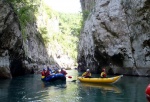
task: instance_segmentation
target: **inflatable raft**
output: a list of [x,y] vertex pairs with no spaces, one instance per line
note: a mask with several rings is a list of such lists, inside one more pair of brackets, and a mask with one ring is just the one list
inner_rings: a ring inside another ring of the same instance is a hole
[[117,82],[122,76],[123,78],[123,75],[121,75],[117,76],[108,78],[88,78],[78,77],[79,81],[82,82],[95,83],[102,83],[109,84]]
[[41,78],[42,80],[48,82],[52,82],[57,80],[66,81],[66,79],[65,75],[64,75],[60,73],[56,74],[55,74],[45,77],[46,78]]
[[145,92],[147,100],[149,101],[147,102],[150,102],[150,83],[146,88]]

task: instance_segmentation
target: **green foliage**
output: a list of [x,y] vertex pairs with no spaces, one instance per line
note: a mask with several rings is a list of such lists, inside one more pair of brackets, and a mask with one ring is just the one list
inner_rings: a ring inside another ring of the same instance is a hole
[[27,36],[25,33],[25,29],[22,29],[22,36],[24,40],[28,37]]
[[47,45],[49,41],[49,39],[48,32],[46,27],[41,28],[39,29],[43,39],[45,44]]
[[59,19],[60,23],[59,28],[60,26],[60,31],[61,31],[59,36],[56,38],[59,40],[57,40],[63,47],[64,52],[76,60],[77,58],[77,46],[80,34],[81,27],[82,15],[80,14],[71,14],[59,13]]
[[19,17],[20,22],[23,28],[24,27],[28,24],[26,23],[33,23],[35,20],[34,21],[35,17],[33,16],[33,12],[32,8],[33,10],[32,6],[25,6],[19,9],[21,10],[17,10],[19,11],[17,12]]
[[61,33],[64,33],[69,34],[76,37],[79,37],[81,28],[82,16],[81,14],[71,14],[59,13],[60,25]]
[[82,14],[83,18],[83,22],[84,21],[88,18],[90,11],[86,10],[82,12],[83,16]]
[[56,17],[57,16],[57,12],[56,12],[49,7],[50,6],[44,5],[44,9],[49,17],[50,18],[52,18],[54,15]]
[[[51,49],[53,51],[57,50],[56,48],[58,43],[63,49],[65,54],[69,54],[68,55],[76,60],[77,56],[77,46],[80,34],[80,32],[82,24],[82,15],[80,14],[73,14],[59,13],[51,9],[50,7],[43,3],[43,1],[39,0],[6,0],[9,2],[13,5],[17,15],[21,24],[22,36],[23,34],[24,41],[27,37],[25,30],[27,24],[31,24],[35,22],[36,20],[35,15],[36,13],[40,15],[40,17],[43,13],[43,12],[47,14],[47,17],[45,17],[44,22],[46,22],[45,25],[40,25],[39,30],[40,34],[41,34],[44,41],[45,45],[49,45],[48,44],[52,46]],[[48,26],[48,20],[52,19],[53,18],[57,18],[57,19],[59,22],[59,28],[60,32],[57,32],[53,31],[52,27]],[[36,11],[40,10],[39,11],[39,12]],[[89,13],[84,13],[87,14]],[[86,15],[85,16],[86,18]]]
[[35,20],[35,15],[34,15],[36,11],[37,13],[37,6],[38,8],[37,4],[38,5],[40,0],[33,0],[35,1],[31,0],[8,0],[6,1],[12,4],[17,15],[19,19],[21,26],[22,33],[24,40],[26,40],[24,39],[28,36],[24,34],[26,34],[25,30],[24,30],[28,22],[29,23],[33,23],[36,19]]
[[[75,60],[77,59],[77,47],[80,34],[81,24],[82,19],[82,15],[80,14],[71,14],[61,13],[57,13],[56,15],[55,13],[55,18],[57,14],[57,18],[59,22],[59,32],[55,32],[51,31],[47,33],[46,33],[44,33],[41,29],[40,31],[43,37],[43,34],[46,36],[42,38],[46,39],[47,38],[48,44],[49,42],[51,46],[51,50],[58,52],[56,50],[57,44],[59,44],[63,50],[64,54],[66,54]],[[47,28],[50,29],[52,28]],[[48,33],[53,33],[51,34]],[[47,34],[47,36],[45,35]]]
[[52,12],[53,10],[49,7],[46,5],[45,4],[44,8],[46,12],[50,19],[51,17],[52,19]]
[[84,26],[84,23],[87,19],[90,13],[90,11],[86,10],[82,12],[82,16],[81,25],[80,31]]

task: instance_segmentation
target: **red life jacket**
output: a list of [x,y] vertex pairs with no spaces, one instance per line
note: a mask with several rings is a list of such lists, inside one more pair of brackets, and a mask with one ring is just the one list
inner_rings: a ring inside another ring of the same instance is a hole
[[45,73],[45,71],[42,71],[41,74],[42,76],[46,76]]
[[107,75],[105,74],[107,73],[103,74],[103,76],[105,79]]
[[66,71],[62,70],[59,72],[62,73],[64,75],[68,74],[67,73]]
[[49,76],[50,74],[49,70],[47,70],[45,74],[45,76]]

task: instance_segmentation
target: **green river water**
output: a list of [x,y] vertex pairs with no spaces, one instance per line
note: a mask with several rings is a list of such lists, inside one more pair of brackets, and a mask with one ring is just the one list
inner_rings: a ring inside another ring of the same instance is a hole
[[[82,74],[80,73],[79,73],[75,70],[67,70],[68,74],[72,76],[74,78],[67,78],[67,79],[66,83],[54,82],[56,83],[45,83],[41,81],[41,75],[39,74],[29,75],[17,77],[12,79],[4,80],[0,80],[0,102],[147,102],[146,98],[145,97],[145,89],[150,82],[150,77],[139,77],[123,76],[117,83],[109,85],[105,85],[99,84],[100,85],[87,83],[82,83],[77,80],[76,82],[72,82],[72,80],[76,80],[77,76]],[[94,75],[97,76],[99,75]]]

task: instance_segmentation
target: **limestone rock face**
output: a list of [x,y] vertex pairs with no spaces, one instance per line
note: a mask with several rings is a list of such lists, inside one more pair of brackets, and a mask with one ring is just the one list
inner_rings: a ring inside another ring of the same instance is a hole
[[[88,67],[94,72],[100,72],[102,67],[106,67],[106,70],[111,74],[126,74],[130,75],[149,76],[150,74],[150,12],[150,1],[148,0],[95,0],[95,4],[86,21],[85,22],[83,30],[82,29],[80,40],[78,54],[79,52],[78,57],[79,68],[84,69]],[[83,6],[87,5],[87,1],[91,1],[89,0],[85,1],[81,1]],[[91,9],[90,7],[89,10]]]
[[81,5],[83,12],[86,11],[91,11],[95,4],[95,1],[97,0],[80,0]]
[[36,29],[36,25],[34,24],[27,24],[29,25],[25,28],[27,35],[27,37],[23,37],[21,31],[20,23],[19,22],[16,14],[15,14],[13,9],[12,6],[2,0],[0,2],[0,78],[10,78],[16,76],[22,75],[27,73],[31,73],[33,71],[41,65],[49,62],[48,60],[48,56],[44,45],[41,39],[41,37],[39,33]]

